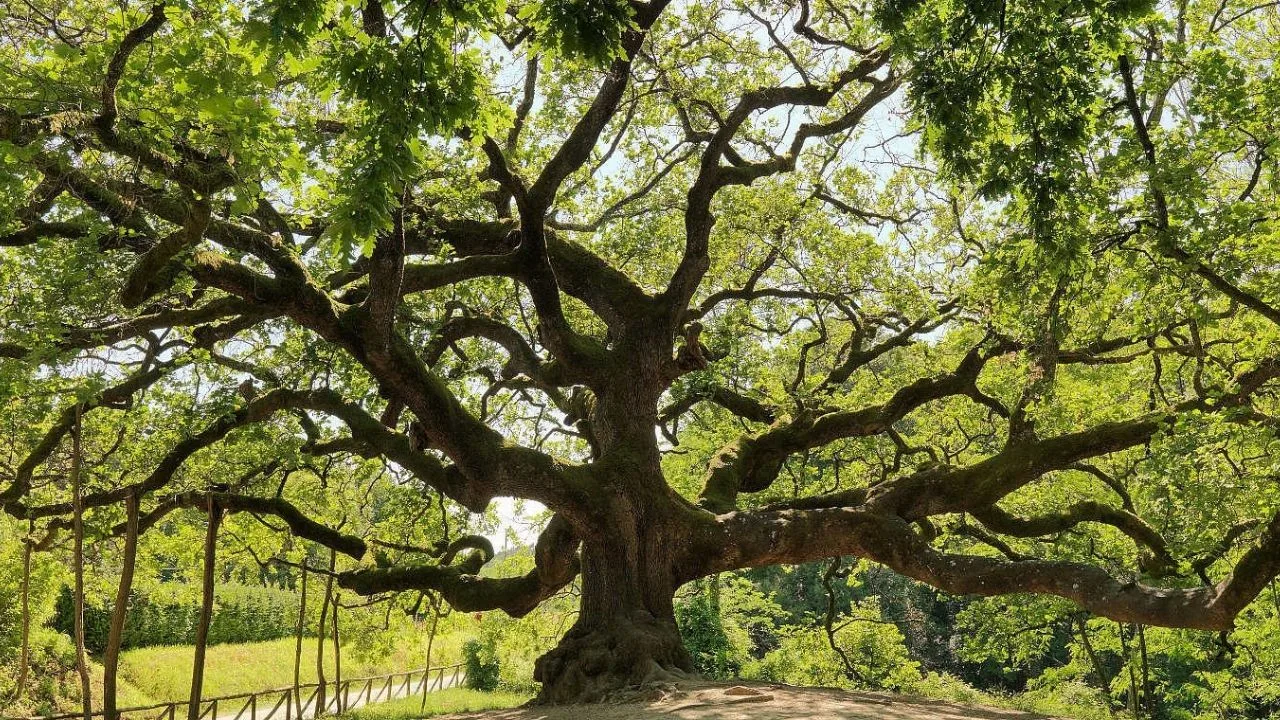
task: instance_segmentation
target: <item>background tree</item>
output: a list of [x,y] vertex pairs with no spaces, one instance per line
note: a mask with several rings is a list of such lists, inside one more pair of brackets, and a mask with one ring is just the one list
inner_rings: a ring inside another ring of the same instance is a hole
[[[84,419],[88,523],[114,535],[125,497],[141,497],[143,529],[179,507],[263,516],[346,557],[337,583],[359,594],[434,591],[455,608],[524,614],[577,578],[582,601],[577,623],[534,670],[548,701],[596,698],[618,687],[693,669],[674,622],[673,594],[684,583],[723,571],[852,554],[954,594],[1046,593],[1121,623],[1225,631],[1280,570],[1280,527],[1274,479],[1277,301],[1275,225],[1275,7],[1228,3],[1061,2],[1044,7],[978,2],[805,3],[415,2],[108,4],[35,0],[3,20],[6,98],[0,112],[2,223],[0,340],[10,453],[0,505],[54,537],[75,509],[60,475],[73,425]],[[524,575],[483,575],[493,549],[449,517],[484,511],[497,496],[537,501],[552,511]],[[324,476],[333,458],[383,460],[398,500],[342,525]],[[413,515],[437,514],[435,539],[399,535]]]

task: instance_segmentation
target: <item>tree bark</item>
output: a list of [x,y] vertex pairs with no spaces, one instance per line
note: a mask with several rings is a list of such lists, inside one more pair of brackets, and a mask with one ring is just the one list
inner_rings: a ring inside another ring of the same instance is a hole
[[209,629],[212,617],[215,585],[216,542],[222,511],[211,498],[208,504],[208,521],[204,549],[202,585],[202,604],[196,631],[192,681],[189,705],[188,720],[199,720],[205,658]]
[[685,677],[694,673],[693,662],[681,639],[674,617],[673,597],[678,583],[671,562],[681,538],[662,502],[640,503],[618,501],[599,530],[583,541],[581,565],[581,605],[578,619],[556,648],[539,658],[535,666],[535,679],[543,683],[539,700],[550,703],[599,702],[621,689]]
[[85,644],[84,600],[84,551],[83,496],[81,479],[82,433],[81,410],[78,404],[75,411],[75,422],[72,436],[73,442],[73,452],[71,460],[71,474],[74,510],[73,520],[74,588],[73,602],[76,666],[79,677],[82,697],[82,711],[84,720],[91,720],[92,714],[91,686]]
[[117,680],[119,660],[128,608],[128,603],[134,577],[139,529],[139,496],[134,492],[126,499],[126,530],[121,575],[113,609],[103,663],[103,720],[117,720]]

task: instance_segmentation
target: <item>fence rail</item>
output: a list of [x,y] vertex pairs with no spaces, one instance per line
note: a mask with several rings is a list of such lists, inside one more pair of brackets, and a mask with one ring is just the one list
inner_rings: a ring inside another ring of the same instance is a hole
[[[227,707],[228,703],[243,701],[236,713],[221,720],[305,720],[344,711],[350,708],[446,689],[446,678],[457,684],[465,684],[466,672],[462,663],[380,675],[344,679],[340,682],[315,683],[201,699],[197,716],[199,720],[219,720],[219,706]],[[130,720],[176,720],[187,717],[191,701],[183,700],[119,709],[117,715]],[[74,720],[85,717],[82,711],[39,716],[0,716],[0,720]],[[90,717],[105,720],[103,710],[97,710]],[[269,702],[259,703],[259,698],[266,697]]]

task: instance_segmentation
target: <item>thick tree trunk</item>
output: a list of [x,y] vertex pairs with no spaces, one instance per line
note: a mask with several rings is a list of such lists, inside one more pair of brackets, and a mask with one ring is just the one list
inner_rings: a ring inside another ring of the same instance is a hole
[[[597,395],[590,429],[598,455],[593,468],[601,492],[594,507],[574,511],[568,519],[581,542],[580,567],[581,604],[578,619],[555,648],[537,660],[534,676],[542,685],[539,701],[550,703],[599,702],[627,689],[692,676],[695,672],[691,656],[684,646],[674,618],[673,593],[682,582],[676,565],[693,541],[692,507],[672,491],[663,478],[660,452],[654,436],[656,403],[664,385],[657,365],[636,362],[625,367],[625,381]],[[641,343],[632,355],[639,357],[652,354]],[[669,338],[650,339],[656,348]]]
[[693,675],[692,660],[683,644],[674,619],[673,598],[677,583],[672,570],[673,544],[680,542],[678,533],[668,533],[669,523],[654,514],[652,505],[646,512],[631,511],[608,513],[614,520],[602,526],[607,529],[584,542],[582,550],[581,607],[578,619],[556,648],[537,660],[534,677],[543,684],[539,700],[550,703],[598,702],[618,691]]

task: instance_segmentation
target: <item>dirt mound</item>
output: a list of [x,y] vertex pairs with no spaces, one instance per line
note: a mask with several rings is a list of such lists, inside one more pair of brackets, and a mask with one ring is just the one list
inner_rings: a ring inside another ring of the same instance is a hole
[[586,706],[530,707],[506,711],[448,716],[449,720],[644,720],[657,717],[691,720],[804,720],[812,718],[840,720],[1046,720],[1044,716],[987,707],[969,707],[948,703],[885,694],[852,692],[845,690],[757,684],[733,685],[706,683],[682,683],[677,686],[662,686],[634,693],[621,702]]

